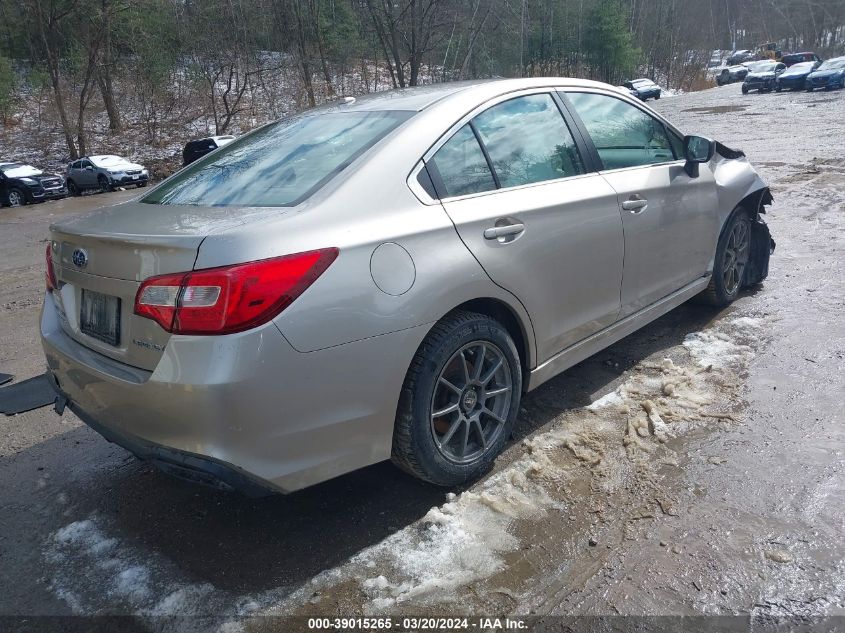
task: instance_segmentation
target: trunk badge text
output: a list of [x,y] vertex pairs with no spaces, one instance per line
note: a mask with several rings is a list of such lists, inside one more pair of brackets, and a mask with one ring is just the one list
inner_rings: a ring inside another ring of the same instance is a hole
[[88,256],[85,250],[81,249],[74,249],[72,256],[72,261],[75,266],[79,268],[83,268],[87,265],[88,261]]
[[133,337],[132,343],[137,346],[147,349],[158,351],[160,352],[164,350],[164,346],[149,341],[134,339]]

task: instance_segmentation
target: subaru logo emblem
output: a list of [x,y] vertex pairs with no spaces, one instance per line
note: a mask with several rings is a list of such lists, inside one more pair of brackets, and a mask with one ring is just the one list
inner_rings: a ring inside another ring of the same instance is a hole
[[74,249],[72,256],[72,261],[75,266],[79,268],[83,268],[87,265],[88,261],[88,257],[86,251],[82,249]]

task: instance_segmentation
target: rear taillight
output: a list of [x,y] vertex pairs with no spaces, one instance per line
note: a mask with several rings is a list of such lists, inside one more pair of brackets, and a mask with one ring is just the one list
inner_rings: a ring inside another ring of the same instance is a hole
[[48,242],[46,250],[46,269],[45,282],[47,291],[52,291],[58,288],[58,283],[55,274],[52,257],[52,243]]
[[305,291],[329,266],[338,256],[338,248],[328,248],[242,264],[153,277],[143,282],[136,295],[134,311],[137,315],[155,320],[164,330],[179,334],[225,334],[243,331],[267,322],[275,317]]

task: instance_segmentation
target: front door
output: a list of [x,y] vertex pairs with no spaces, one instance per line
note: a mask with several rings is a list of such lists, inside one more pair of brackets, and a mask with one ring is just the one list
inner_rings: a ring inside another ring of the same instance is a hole
[[619,314],[623,250],[622,224],[615,191],[598,173],[587,173],[582,156],[554,98],[547,91],[507,99],[490,106],[457,131],[427,162],[445,208],[464,242],[494,282],[514,294],[528,310],[535,333],[540,363],[557,352],[613,323]]
[[668,295],[706,274],[714,253],[718,227],[716,187],[712,172],[706,164],[700,165],[697,177],[691,177],[685,172],[681,139],[658,119],[636,105],[610,95],[591,92],[567,92],[568,101],[580,118],[596,150],[602,166],[602,175],[618,195],[625,237],[624,277],[622,287],[622,317],[626,316]]

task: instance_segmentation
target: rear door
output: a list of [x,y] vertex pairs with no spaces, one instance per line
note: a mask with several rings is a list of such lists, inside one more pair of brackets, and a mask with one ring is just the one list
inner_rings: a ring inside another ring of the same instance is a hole
[[685,172],[681,138],[644,108],[610,94],[585,91],[567,91],[567,104],[576,115],[602,167],[601,174],[617,193],[625,237],[624,279],[622,286],[622,317],[630,314],[668,295],[707,273],[718,234],[718,222],[715,180],[708,165],[701,165],[698,177],[692,178]]
[[570,345],[613,323],[619,314],[623,248],[622,225],[615,192],[601,176],[589,172],[580,148],[565,120],[557,96],[546,90],[498,98],[471,114],[442,146],[434,148],[425,159],[438,193],[462,240],[497,284],[514,294],[528,310],[534,328],[540,363]]

